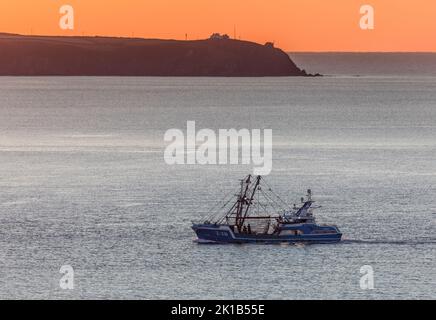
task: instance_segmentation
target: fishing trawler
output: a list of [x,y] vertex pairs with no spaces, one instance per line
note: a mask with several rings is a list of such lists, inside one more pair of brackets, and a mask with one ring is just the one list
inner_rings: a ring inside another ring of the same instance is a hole
[[313,210],[320,207],[315,208],[311,190],[307,190],[306,199],[302,198],[299,207],[295,203],[291,209],[269,186],[261,176],[247,175],[241,182],[236,195],[236,201],[233,200],[235,195],[233,192],[230,199],[224,199],[224,205],[217,207],[202,223],[193,223],[192,228],[198,237],[197,243],[294,243],[298,242],[311,243],[334,243],[340,241],[342,234],[336,225],[320,225],[315,222]]

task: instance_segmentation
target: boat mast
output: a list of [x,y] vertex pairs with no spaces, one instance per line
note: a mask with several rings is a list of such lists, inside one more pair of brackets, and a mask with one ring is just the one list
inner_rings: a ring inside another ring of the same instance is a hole
[[[244,208],[244,203],[246,203],[247,193],[248,192],[251,181],[251,174],[247,176],[247,178],[242,181],[241,182],[241,192],[238,199],[238,204],[236,214],[236,225],[238,229],[239,232],[241,232],[242,223],[241,222],[242,216],[242,212]],[[246,186],[244,191],[243,185],[245,181]]]
[[239,229],[242,227],[247,216],[248,212],[249,209],[254,199],[255,194],[258,187],[260,183],[261,178],[260,174],[256,179],[256,182],[252,191],[251,196],[248,202],[245,210],[244,215],[239,221],[240,221],[238,228]]
[[[240,213],[241,202],[243,191],[243,187],[245,179],[246,180],[245,178],[240,181],[240,193],[236,195],[238,196],[237,200],[236,215],[236,220],[238,216],[239,211]],[[232,209],[233,211],[233,208]]]

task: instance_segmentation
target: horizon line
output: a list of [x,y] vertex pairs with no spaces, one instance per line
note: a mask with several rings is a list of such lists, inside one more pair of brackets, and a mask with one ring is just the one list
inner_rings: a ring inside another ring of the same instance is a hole
[[336,50],[328,51],[329,50],[323,51],[312,51],[300,50],[296,51],[282,50],[288,53],[308,53],[306,54],[315,53],[331,53],[329,54],[344,53],[356,54],[367,53],[378,53],[395,54],[399,54],[403,53],[405,54],[409,53],[418,54],[436,54],[436,51],[354,51],[350,50],[342,51],[334,51]]

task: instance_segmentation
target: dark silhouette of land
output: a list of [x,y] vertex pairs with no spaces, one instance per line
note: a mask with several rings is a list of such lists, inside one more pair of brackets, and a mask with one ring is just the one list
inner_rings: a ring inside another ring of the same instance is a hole
[[191,41],[164,40],[132,38],[95,37],[26,36],[9,34],[0,34],[0,75],[33,76],[51,75],[74,76],[303,76],[307,75],[305,71],[298,68],[286,53],[269,43],[263,45],[251,42],[223,38]]

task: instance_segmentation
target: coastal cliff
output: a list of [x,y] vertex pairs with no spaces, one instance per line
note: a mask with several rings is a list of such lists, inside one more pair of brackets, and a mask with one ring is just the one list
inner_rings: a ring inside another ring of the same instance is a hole
[[130,38],[94,37],[25,36],[9,34],[0,34],[0,75],[31,76],[59,75],[64,76],[306,76],[305,71],[298,68],[286,53],[270,44],[263,45],[251,42],[229,39],[213,39],[189,41]]

